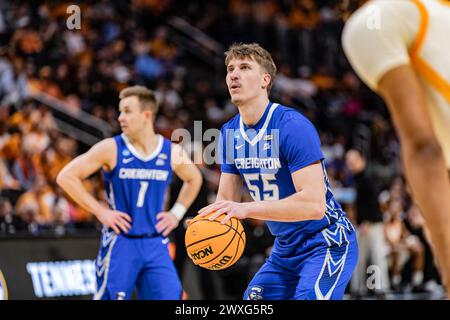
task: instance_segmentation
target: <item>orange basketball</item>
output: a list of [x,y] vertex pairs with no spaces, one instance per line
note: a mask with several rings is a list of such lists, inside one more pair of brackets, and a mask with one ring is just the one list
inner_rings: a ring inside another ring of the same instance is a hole
[[212,221],[208,220],[208,216],[204,217],[196,216],[188,226],[185,235],[185,243],[188,255],[195,264],[204,268],[211,270],[219,270],[227,268],[234,264],[241,256],[244,250],[246,242],[246,236],[241,222],[237,218],[232,218],[225,224],[219,223],[226,215],[222,215]]

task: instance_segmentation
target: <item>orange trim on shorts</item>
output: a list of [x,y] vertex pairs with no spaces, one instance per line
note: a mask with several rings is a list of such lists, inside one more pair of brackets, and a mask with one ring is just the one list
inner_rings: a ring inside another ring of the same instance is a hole
[[417,0],[411,0],[412,4],[413,2],[417,7],[419,11],[421,19],[418,33],[414,42],[409,51],[411,58],[413,58],[417,57],[424,43],[428,29],[429,23],[429,17],[428,12],[425,6],[421,1]]
[[[421,58],[419,54],[424,44],[429,24],[429,14],[424,4],[418,0],[410,0],[418,7],[421,18],[419,29],[417,36],[412,46],[409,51],[412,64],[416,71],[440,93],[445,98],[448,103],[450,103],[450,83],[437,72],[433,68],[428,62]],[[441,0],[445,4],[450,6],[449,2]]]
[[445,79],[428,64],[425,60],[420,57],[416,57],[412,61],[413,66],[418,73],[442,95],[450,105],[450,83]]
[[442,3],[441,4],[448,6],[450,6],[450,1],[446,0],[438,0]]

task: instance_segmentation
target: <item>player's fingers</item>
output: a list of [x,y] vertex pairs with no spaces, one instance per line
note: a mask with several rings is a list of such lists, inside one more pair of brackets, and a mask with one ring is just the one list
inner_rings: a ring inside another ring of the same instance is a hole
[[168,226],[164,231],[162,234],[164,237],[168,236],[174,228],[173,226]]
[[131,224],[126,220],[122,218],[119,219],[119,220],[121,224],[129,230],[130,228],[131,230]]
[[159,220],[164,218],[168,215],[167,214],[166,212],[161,212],[156,215],[157,220]]
[[203,216],[208,213],[205,212],[212,210],[210,209],[213,208],[214,208],[221,205],[223,202],[224,201],[219,201],[217,202],[216,202],[204,207],[198,211],[199,215],[200,213],[202,217]]
[[222,208],[225,204],[221,203],[215,203],[205,208],[205,210],[201,211],[203,212],[199,214],[200,217],[204,217],[213,212],[218,210]]
[[168,226],[168,222],[166,220],[162,220],[155,225],[157,226],[155,226],[158,232],[161,232]]
[[[113,224],[117,227],[118,227],[125,232],[127,232],[131,227],[126,220],[123,219],[119,216],[115,216],[113,220]],[[125,229],[127,230],[124,230]]]
[[158,231],[161,235],[166,236],[166,232],[169,228],[170,229],[168,225],[166,225],[162,227],[160,231]]
[[228,212],[229,210],[229,208],[227,207],[219,209],[211,215],[208,219],[211,221],[215,220],[218,217],[223,214]]
[[228,212],[228,214],[226,214],[225,218],[221,220],[221,224],[224,224],[228,222],[232,217],[231,212]]
[[115,224],[111,224],[111,226],[110,226],[116,234],[120,234],[119,228],[117,228]]
[[198,212],[198,214],[202,214],[205,210],[208,210],[210,206],[214,205],[215,204],[210,204],[212,205],[209,205],[200,209]]
[[185,223],[187,226],[190,225],[193,219],[191,218],[187,218],[186,220],[185,218]]
[[128,229],[123,223],[119,222],[118,221],[117,225],[124,233],[128,233]]
[[118,220],[118,222],[124,226],[128,229],[132,228],[131,227],[131,224],[126,220],[122,217],[119,217]]
[[126,220],[130,223],[132,222],[131,216],[125,213],[121,212],[119,212],[120,217],[124,218]]
[[160,230],[161,231],[162,226],[162,222],[158,222],[155,226],[155,228],[159,234]]

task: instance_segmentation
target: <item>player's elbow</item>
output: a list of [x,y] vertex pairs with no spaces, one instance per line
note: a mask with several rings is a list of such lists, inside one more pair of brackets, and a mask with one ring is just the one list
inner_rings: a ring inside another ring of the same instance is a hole
[[63,175],[62,171],[60,171],[57,176],[56,178],[56,182],[58,186],[62,187],[62,186],[64,183],[64,173]]
[[199,169],[197,167],[196,170],[192,170],[191,173],[191,175],[188,180],[184,181],[187,182],[192,190],[196,190],[197,192],[199,191],[201,187],[203,182],[203,178],[201,173]]
[[326,205],[325,201],[318,201],[315,206],[311,213],[312,217],[311,219],[314,220],[321,220],[323,217],[326,211]]
[[197,171],[198,179],[199,183],[202,184],[203,182],[203,177],[200,170]]
[[66,171],[65,170],[61,170],[58,174],[56,178],[56,181],[57,185],[63,189],[65,189],[66,186],[68,181],[70,178]]
[[199,189],[203,183],[203,177],[200,170],[198,169],[194,171],[194,173],[193,180],[196,186],[198,186]]

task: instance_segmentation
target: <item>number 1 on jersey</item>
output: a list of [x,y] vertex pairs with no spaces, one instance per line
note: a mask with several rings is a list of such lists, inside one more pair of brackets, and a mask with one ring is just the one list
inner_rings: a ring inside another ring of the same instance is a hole
[[142,207],[144,203],[146,191],[147,191],[149,182],[147,181],[141,181],[140,184],[140,188],[138,196],[137,205],[137,207]]

